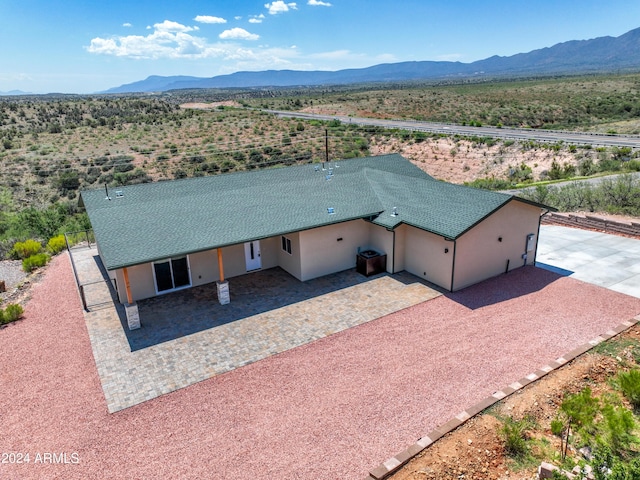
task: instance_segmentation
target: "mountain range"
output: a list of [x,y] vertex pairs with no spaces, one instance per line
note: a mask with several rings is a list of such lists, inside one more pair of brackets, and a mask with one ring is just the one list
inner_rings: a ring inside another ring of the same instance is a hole
[[27,95],[30,93],[19,90],[12,90],[10,91],[0,91],[0,96],[14,96]]
[[640,27],[617,37],[606,36],[588,40],[577,40],[560,43],[553,46],[505,57],[495,56],[469,63],[441,61],[415,61],[376,65],[366,68],[325,71],[272,70],[252,72],[247,71],[207,78],[187,76],[151,76],[144,80],[116,87],[100,93],[158,92],[181,89],[273,87],[336,85],[360,83],[455,79],[479,77],[564,75],[571,74],[640,70]]

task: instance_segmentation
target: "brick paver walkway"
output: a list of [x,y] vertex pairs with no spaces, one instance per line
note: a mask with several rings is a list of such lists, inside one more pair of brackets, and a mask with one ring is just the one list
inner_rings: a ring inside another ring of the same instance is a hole
[[140,317],[143,327],[131,333],[124,327],[122,306],[104,301],[111,296],[108,282],[99,283],[99,279],[104,278],[96,250],[84,248],[72,252],[81,283],[93,282],[87,293],[89,308],[85,318],[96,364],[109,412],[115,412],[245,365],[420,303],[441,294],[407,273],[366,278],[352,270],[306,282],[299,282],[280,269],[272,269],[230,279],[231,304],[222,306],[216,302],[215,285],[202,286],[139,302]]

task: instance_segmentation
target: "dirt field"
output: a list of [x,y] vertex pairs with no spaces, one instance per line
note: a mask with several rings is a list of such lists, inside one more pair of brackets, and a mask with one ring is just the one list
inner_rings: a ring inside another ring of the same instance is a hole
[[429,174],[438,179],[458,184],[472,181],[479,178],[491,177],[504,178],[506,173],[511,167],[516,168],[523,163],[530,167],[534,178],[539,179],[542,172],[550,170],[553,160],[562,165],[566,162],[576,165],[575,156],[567,152],[555,152],[539,149],[534,150],[520,151],[516,148],[497,145],[490,147],[476,145],[468,141],[459,140],[449,137],[445,138],[429,139],[419,143],[401,143],[396,141],[377,143],[373,143],[371,147],[372,155],[392,153],[400,153]]

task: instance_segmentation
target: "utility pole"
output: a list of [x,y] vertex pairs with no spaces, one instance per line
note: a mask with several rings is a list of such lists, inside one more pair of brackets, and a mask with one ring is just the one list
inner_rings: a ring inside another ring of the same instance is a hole
[[325,129],[325,161],[328,165],[329,160],[329,156],[328,137],[328,129]]

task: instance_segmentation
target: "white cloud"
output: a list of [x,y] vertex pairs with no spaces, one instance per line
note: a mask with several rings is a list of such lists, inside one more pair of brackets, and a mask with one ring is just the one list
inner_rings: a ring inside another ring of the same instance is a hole
[[232,39],[251,40],[255,40],[259,39],[259,35],[250,33],[244,29],[237,27],[231,29],[223,31],[218,37],[225,40]]
[[234,19],[238,21],[242,19],[242,16],[235,16]]
[[176,22],[165,20],[164,22],[155,24],[153,26],[157,31],[166,32],[188,32],[197,29],[197,28],[186,26]]
[[271,3],[267,3],[263,6],[268,9],[270,15],[275,15],[281,13],[288,12],[290,9],[295,10],[297,9],[297,4],[294,2],[290,3],[286,3],[282,0],[278,0]]
[[[253,62],[262,63],[258,60],[264,55],[270,56],[270,62],[274,62],[273,57],[279,55],[267,48],[259,48],[257,52],[245,49],[234,43],[210,43],[208,39],[192,34],[199,29],[179,24],[178,22],[165,21],[154,25],[152,31],[146,35],[111,36],[107,38],[97,37],[92,39],[89,46],[84,47],[89,53],[137,59],[192,59],[221,58],[227,60],[245,60],[249,59]],[[222,33],[219,37],[224,40],[256,40],[260,37],[241,28],[232,28]],[[264,63],[269,66],[269,61]]]
[[249,18],[249,23],[256,24],[262,23],[265,17],[264,13],[259,15],[252,15],[250,19]]
[[212,24],[223,24],[227,23],[227,20],[223,18],[219,17],[204,15],[199,15],[194,18],[194,21],[201,23]]
[[320,6],[331,7],[332,5],[331,3],[322,1],[320,0],[308,0],[308,2],[307,4],[311,6]]
[[125,23],[123,23],[122,26],[125,27],[132,27],[132,24],[127,22]]
[[202,58],[215,54],[215,48],[209,45],[205,39],[193,35],[187,32],[197,31],[198,27],[190,27],[166,19],[164,22],[156,24],[152,27],[146,27],[153,32],[145,36],[139,35],[117,36],[106,38],[97,37],[91,40],[90,44],[86,49],[91,53],[142,59],[175,58]]

